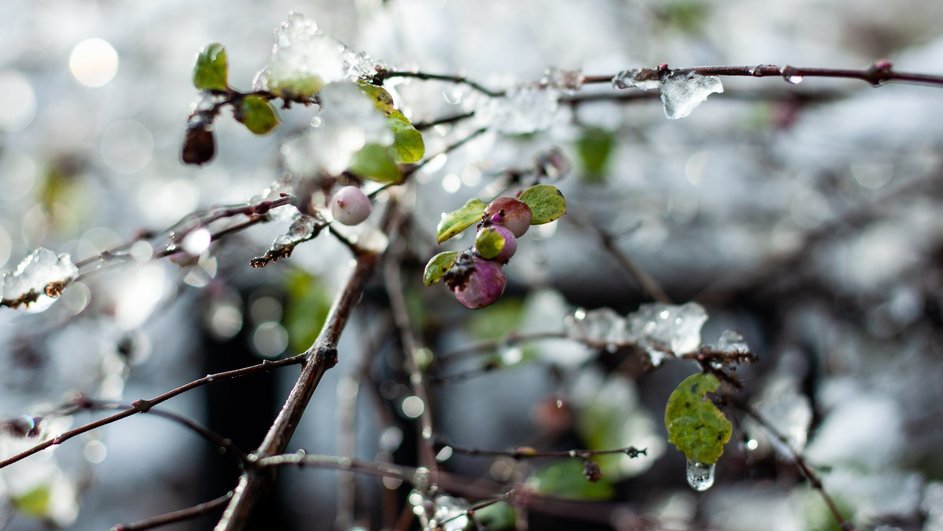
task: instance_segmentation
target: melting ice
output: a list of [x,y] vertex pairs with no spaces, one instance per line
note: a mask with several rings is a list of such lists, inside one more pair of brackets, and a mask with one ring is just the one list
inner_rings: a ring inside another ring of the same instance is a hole
[[39,296],[35,301],[22,306],[29,312],[41,312],[48,308],[54,302],[55,298],[46,294],[46,286],[55,283],[67,283],[77,276],[78,270],[67,253],[57,254],[47,248],[39,248],[23,259],[12,273],[4,273],[0,279],[0,295],[4,301],[15,301],[33,292]]
[[714,481],[715,464],[706,464],[691,459],[687,459],[686,464],[686,478],[689,485],[695,490],[700,492],[705,491],[713,485]]
[[670,119],[678,119],[686,117],[712,93],[722,93],[724,89],[720,78],[716,76],[704,76],[690,72],[685,74],[671,73],[664,78],[660,87],[662,100],[666,116]]

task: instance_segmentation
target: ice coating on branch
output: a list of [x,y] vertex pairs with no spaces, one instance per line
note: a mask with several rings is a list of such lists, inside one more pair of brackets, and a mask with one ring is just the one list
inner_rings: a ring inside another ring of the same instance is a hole
[[0,279],[0,294],[3,304],[13,307],[20,307],[31,312],[42,312],[50,306],[66,284],[77,276],[78,270],[67,253],[57,254],[47,248],[40,248],[35,250],[22,260],[13,272],[3,273]]
[[287,141],[281,149],[286,168],[295,176],[312,177],[322,171],[335,176],[347,169],[354,154],[368,143],[391,145],[394,140],[382,113],[378,111],[372,101],[354,83],[340,82],[328,85],[320,92],[321,108],[317,122],[302,135]]
[[652,70],[646,69],[630,69],[619,72],[612,80],[612,86],[616,89],[620,89],[637,88],[644,91],[658,90],[661,86],[661,80],[653,74]]
[[375,64],[368,55],[351,49],[332,36],[321,31],[314,20],[297,13],[291,13],[275,32],[275,39],[269,64],[258,72],[252,86],[257,90],[268,90],[280,95],[308,97],[319,91],[322,86],[340,80],[354,80],[373,73]]
[[572,94],[581,89],[584,81],[584,76],[581,70],[564,70],[555,68],[551,68],[546,70],[541,84],[552,89],[561,91],[568,94]]
[[644,304],[635,312],[623,317],[610,308],[602,308],[588,311],[579,309],[565,319],[564,324],[568,336],[575,339],[596,343],[604,343],[608,346],[615,347],[628,344],[634,344],[646,350],[653,365],[658,366],[666,354],[682,355],[697,350],[701,344],[701,329],[708,316],[703,307],[696,303],[688,303],[683,305]]
[[749,347],[741,333],[734,330],[728,330],[723,331],[715,347],[718,351],[731,354],[742,353],[749,353],[750,351]]
[[701,343],[701,329],[708,316],[703,307],[696,303],[690,302],[683,305],[672,305],[656,303],[642,305],[639,310],[626,318],[626,326],[628,334],[640,338],[639,343],[650,351],[667,348],[676,355],[693,352],[698,349]]
[[553,88],[532,85],[513,87],[503,96],[488,98],[476,110],[476,119],[482,126],[489,126],[498,131],[510,134],[525,134],[545,129],[552,125],[559,107],[560,91]]
[[434,517],[434,521],[430,521],[427,529],[433,530],[452,531],[461,531],[466,529],[470,523],[466,512],[470,509],[469,503],[463,499],[445,495],[435,496],[434,502],[435,508]]
[[666,116],[670,119],[678,119],[686,117],[712,93],[722,93],[724,89],[720,78],[716,76],[703,76],[693,72],[687,73],[671,73],[664,77],[660,87],[661,96]]

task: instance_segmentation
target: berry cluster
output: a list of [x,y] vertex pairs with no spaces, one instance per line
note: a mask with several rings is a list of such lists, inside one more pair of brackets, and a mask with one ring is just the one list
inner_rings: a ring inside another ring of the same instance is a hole
[[495,302],[502,294],[506,285],[506,277],[500,268],[508,262],[517,249],[517,239],[527,231],[532,221],[532,213],[530,207],[518,199],[510,197],[498,197],[485,208],[478,230],[474,246],[460,254],[444,278],[446,283],[455,295],[457,300],[470,309],[482,308]]

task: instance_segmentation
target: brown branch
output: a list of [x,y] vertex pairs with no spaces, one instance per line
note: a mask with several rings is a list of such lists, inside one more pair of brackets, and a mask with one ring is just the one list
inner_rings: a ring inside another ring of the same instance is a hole
[[413,123],[414,128],[421,131],[440,125],[444,125],[456,123],[472,117],[476,114],[473,110],[466,112],[427,121]]
[[438,74],[413,71],[401,71],[381,69],[372,77],[372,82],[378,85],[382,84],[384,80],[395,78],[412,78],[422,80],[427,80],[442,81],[464,85],[490,97],[499,97],[504,95],[505,91],[492,90],[484,86],[477,82],[463,76],[443,74]]
[[449,447],[455,452],[466,455],[480,457],[509,457],[513,459],[552,458],[575,458],[584,459],[601,455],[623,454],[635,459],[641,455],[647,455],[647,448],[640,449],[630,446],[621,448],[598,450],[576,449],[561,451],[539,451],[529,447],[522,447],[506,451],[457,446],[441,438],[437,438],[437,444],[443,447]]
[[62,443],[74,437],[139,413],[144,413],[153,406],[198,387],[214,382],[228,380],[262,372],[267,372],[274,368],[303,363],[306,358],[302,355],[274,361],[267,360],[262,363],[244,368],[207,375],[159,395],[150,399],[141,399],[133,402],[129,408],[95,421],[82,425],[46,440],[34,446],[8,458],[0,461],[0,469],[10,465],[48,448]]
[[[943,76],[927,74],[895,71],[891,62],[886,60],[879,60],[866,69],[847,69],[783,66],[764,64],[753,66],[711,66],[676,68],[670,68],[665,64],[652,68],[639,69],[641,78],[653,80],[662,78],[670,74],[681,74],[694,73],[706,76],[741,77],[780,77],[791,83],[801,82],[802,78],[827,78],[854,79],[864,81],[874,86],[879,86],[889,81],[898,81],[938,86],[943,87]],[[586,76],[583,84],[611,83],[615,76]]]
[[232,496],[233,492],[229,492],[218,498],[184,509],[164,514],[136,522],[116,525],[111,531],[137,531],[157,528],[170,524],[194,519],[224,506]]
[[[286,400],[286,401],[262,442],[253,454],[254,458],[263,459],[284,451],[324,373],[335,365],[338,359],[337,344],[342,332],[346,326],[353,309],[359,300],[379,261],[379,255],[362,251],[357,257],[355,267],[333,302],[327,318],[315,343],[303,355],[308,360]],[[241,474],[233,496],[217,525],[216,530],[238,530],[244,526],[253,507],[261,493],[266,489],[272,478],[270,474],[261,474],[255,469],[250,469]],[[397,208],[392,204],[391,210]]]

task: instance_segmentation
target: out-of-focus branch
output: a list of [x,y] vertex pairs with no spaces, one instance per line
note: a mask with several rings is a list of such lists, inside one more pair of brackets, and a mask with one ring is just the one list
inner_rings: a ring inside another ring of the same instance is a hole
[[181,522],[194,519],[211,512],[224,506],[232,496],[232,492],[229,492],[217,498],[188,508],[168,513],[131,523],[120,524],[113,527],[111,531],[137,531],[158,528],[169,524]]

